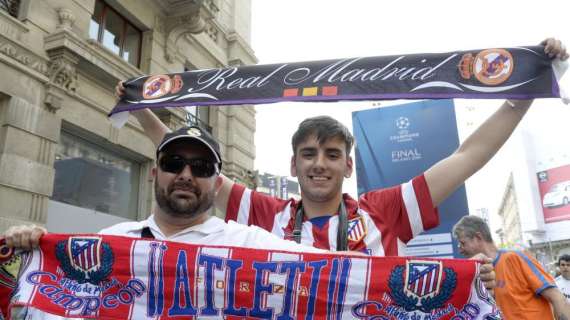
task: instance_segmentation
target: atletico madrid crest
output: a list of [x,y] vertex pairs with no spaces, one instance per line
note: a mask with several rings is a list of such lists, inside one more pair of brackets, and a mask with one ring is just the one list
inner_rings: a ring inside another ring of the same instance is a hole
[[366,236],[367,232],[367,230],[366,225],[362,216],[358,216],[357,218],[352,219],[348,221],[348,239],[349,241],[358,242]]
[[439,293],[439,289],[441,285],[442,275],[443,270],[441,261],[407,261],[406,266],[406,278],[404,292],[409,296],[418,297],[416,298],[432,297]]
[[88,282],[95,285],[99,285],[111,273],[114,260],[113,253],[109,245],[102,241],[101,237],[69,237],[67,241],[60,241],[56,246],[56,256],[64,273],[71,279],[76,280],[79,284]]
[[70,258],[71,265],[75,270],[86,272],[99,270],[101,264],[100,260],[101,252],[101,239],[98,237],[84,237],[80,238],[74,237],[70,237],[68,241],[68,254]]
[[406,262],[405,266],[401,265],[394,268],[391,273],[388,281],[391,295],[396,304],[408,311],[418,310],[425,313],[430,313],[434,310],[444,307],[451,297],[457,285],[457,275],[453,269],[444,267],[441,261],[432,261],[412,260]]

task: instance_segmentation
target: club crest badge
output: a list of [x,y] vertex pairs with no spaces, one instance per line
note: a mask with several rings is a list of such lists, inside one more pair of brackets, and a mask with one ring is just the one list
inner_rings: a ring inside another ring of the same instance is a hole
[[7,247],[3,241],[0,244],[0,285],[8,287],[12,289],[16,287],[17,283],[17,278],[20,268],[22,261],[21,255],[15,255],[13,249]]
[[359,216],[359,217],[352,219],[348,221],[348,239],[349,241],[358,242],[363,239],[366,235],[367,234],[367,230],[365,222],[362,216]]
[[71,237],[66,241],[60,241],[56,246],[56,256],[60,263],[62,269],[68,278],[75,280],[79,283],[89,283],[98,285],[110,275],[114,260],[113,253],[110,247],[107,243],[101,241],[101,237]]
[[182,79],[180,75],[175,75],[172,79],[167,75],[155,75],[147,79],[143,85],[142,92],[142,96],[146,99],[154,99],[159,98],[169,93],[173,94],[178,92],[182,87],[183,83]]
[[464,79],[469,79],[474,75],[477,80],[482,83],[488,85],[497,85],[507,81],[514,69],[514,61],[511,53],[503,49],[488,49],[482,51],[475,56],[469,53],[463,55],[458,66],[460,74]]
[[411,260],[406,262],[405,266],[396,266],[392,271],[390,275],[389,282],[390,294],[393,298],[396,304],[408,311],[418,310],[425,313],[430,313],[432,310],[444,307],[446,303],[450,298],[457,284],[457,274],[450,268],[444,268],[441,261],[433,261]]

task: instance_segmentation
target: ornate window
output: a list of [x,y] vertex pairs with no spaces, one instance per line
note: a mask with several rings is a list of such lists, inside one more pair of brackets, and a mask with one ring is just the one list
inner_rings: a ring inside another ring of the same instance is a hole
[[5,11],[12,16],[16,18],[18,17],[18,13],[20,4],[20,0],[0,0],[0,9]]
[[94,13],[90,22],[89,33],[90,38],[97,40],[101,44],[133,65],[140,66],[140,59],[142,40],[142,32],[115,10],[101,0],[96,0]]

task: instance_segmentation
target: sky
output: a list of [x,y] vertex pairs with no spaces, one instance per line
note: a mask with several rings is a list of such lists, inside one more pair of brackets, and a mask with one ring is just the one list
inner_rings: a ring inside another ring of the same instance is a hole
[[[563,2],[487,1],[389,1],[367,0],[350,1],[330,0],[252,0],[252,47],[260,64],[331,59],[364,56],[380,56],[396,54],[440,52],[500,47],[536,45],[548,37],[555,37],[570,44],[570,21],[566,10],[556,7]],[[255,168],[260,171],[284,176],[290,174],[290,160],[292,153],[290,140],[299,123],[307,117],[324,114],[333,116],[352,130],[351,112],[378,107],[378,102],[343,102],[339,103],[282,103],[256,106],[256,152]],[[490,209],[492,230],[496,229],[499,222],[495,215],[509,175],[508,163],[512,160],[508,143],[488,165],[467,181],[467,189],[471,213],[480,208]],[[456,100],[459,133],[461,141],[503,102],[498,100]],[[559,106],[560,102],[549,99],[536,102],[530,112],[534,118],[539,112],[539,107]],[[345,182],[344,191],[356,197],[356,174]],[[410,101],[380,102],[380,106],[405,103]],[[570,76],[566,76],[562,84],[570,90]]]

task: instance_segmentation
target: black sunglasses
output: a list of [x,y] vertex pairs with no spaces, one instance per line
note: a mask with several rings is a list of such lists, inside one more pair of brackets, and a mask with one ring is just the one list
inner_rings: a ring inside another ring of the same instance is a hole
[[159,166],[162,171],[171,173],[178,174],[183,171],[186,165],[190,166],[191,172],[194,177],[206,178],[218,173],[218,163],[203,159],[186,159],[180,156],[176,155],[164,155],[159,161]]

